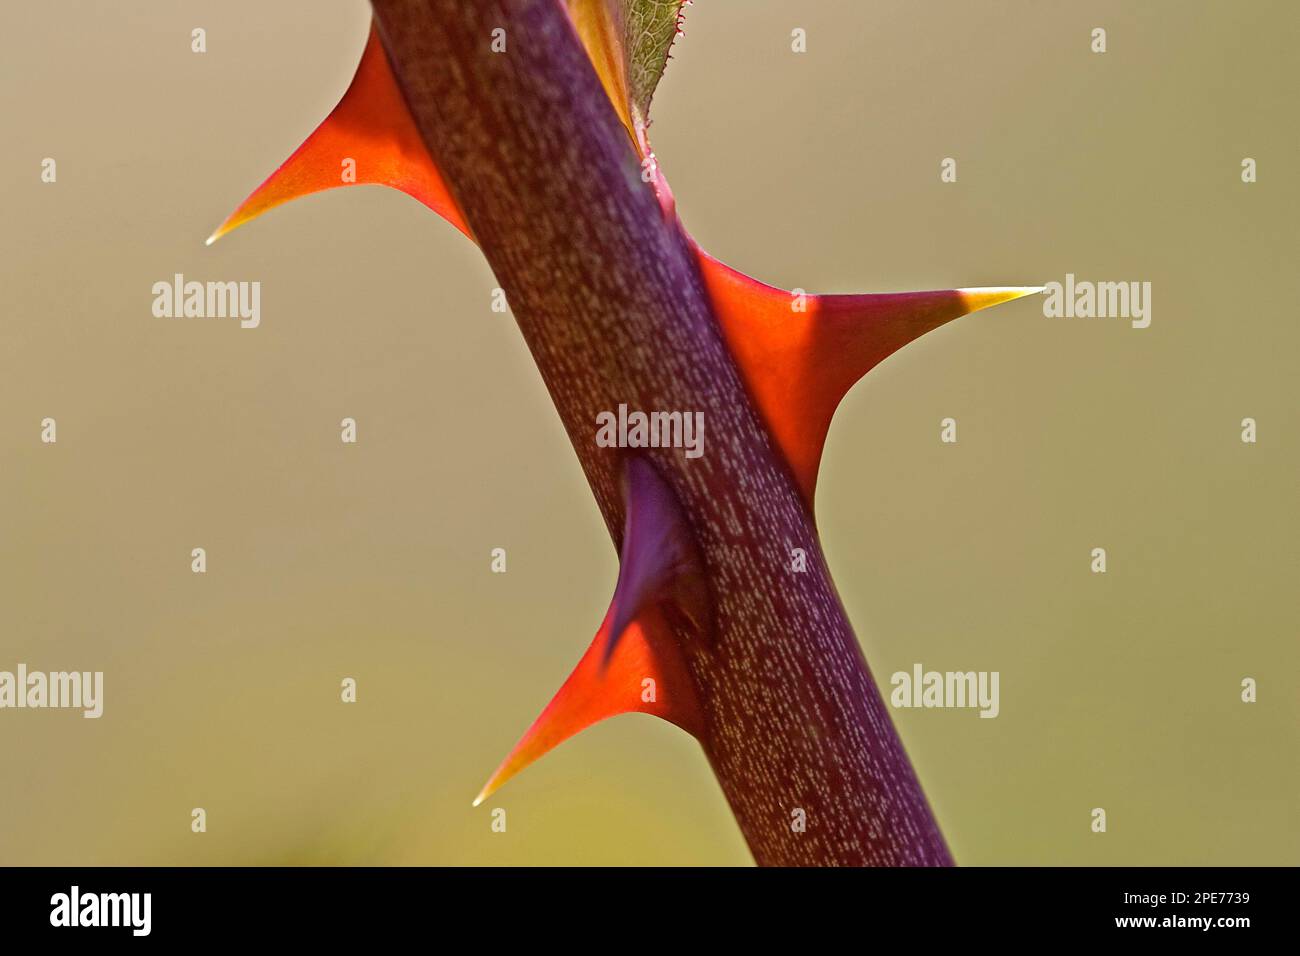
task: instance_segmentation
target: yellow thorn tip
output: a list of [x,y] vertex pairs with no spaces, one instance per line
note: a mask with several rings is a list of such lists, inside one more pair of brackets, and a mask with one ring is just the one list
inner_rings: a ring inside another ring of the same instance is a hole
[[249,217],[239,215],[240,210],[236,210],[236,214],[233,214],[220,224],[205,241],[205,245],[209,246],[239,226],[246,222]]
[[968,307],[968,312],[974,312],[1029,295],[1044,292],[1046,287],[978,287],[958,290]]

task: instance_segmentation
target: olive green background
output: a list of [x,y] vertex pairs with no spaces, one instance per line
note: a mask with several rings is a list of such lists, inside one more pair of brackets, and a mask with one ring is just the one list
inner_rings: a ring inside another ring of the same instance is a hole
[[[93,3],[55,0],[0,12],[0,289],[0,668],[105,670],[105,716],[96,722],[69,711],[0,711],[0,863],[748,864],[749,856],[699,747],[679,730],[641,715],[608,720],[564,745],[474,811],[469,800],[586,648],[613,588],[617,562],[577,463],[511,317],[489,311],[493,278],[475,247],[412,199],[377,187],[330,191],[281,208],[205,249],[202,239],[329,111],[346,86],[365,39],[368,8],[356,0]],[[1137,331],[1122,320],[1047,320],[1033,298],[948,325],[890,359],[853,390],[836,417],[822,470],[817,516],[833,573],[879,684],[910,666],[1001,671],[1001,716],[946,709],[894,714],[958,861],[967,864],[1300,863],[1297,602],[1296,206],[1296,17],[1289,1],[1120,3],[703,0],[692,6],[654,107],[653,143],[687,226],[712,253],[770,284],[833,292],[1041,283],[1064,278],[1152,281],[1153,325]],[[198,280],[261,280],[262,324],[153,318],[151,284],[179,272]],[[508,549],[509,573],[489,574],[491,548]],[[1089,551],[1108,548],[1109,573],[1089,573]],[[359,680],[359,703],[339,703],[342,677]],[[339,442],[342,417],[358,419],[359,444]],[[958,419],[958,444],[938,442],[944,416]],[[1090,53],[1092,27],[1108,29],[1109,53]],[[1259,444],[1239,441],[1244,416],[1259,420]],[[43,417],[58,419],[58,444],[39,443]],[[1239,702],[1244,676],[1259,680],[1259,703]],[[190,549],[207,548],[209,572],[191,574]],[[190,808],[207,809],[208,833],[190,833]],[[57,158],[58,184],[39,182],[44,156]],[[1258,184],[1239,181],[1244,156],[1258,160]],[[492,806],[507,808],[508,832],[490,832]],[[1110,831],[1091,833],[1089,811],[1105,807]],[[189,52],[194,26],[208,30],[208,53]],[[958,159],[958,183],[938,181],[946,156]],[[808,53],[790,52],[792,28],[807,30]]]

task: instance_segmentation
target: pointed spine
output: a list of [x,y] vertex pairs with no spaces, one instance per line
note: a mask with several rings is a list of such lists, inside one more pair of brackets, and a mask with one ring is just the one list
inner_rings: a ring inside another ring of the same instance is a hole
[[701,275],[716,319],[748,389],[791,470],[807,506],[812,510],[822,450],[837,406],[855,383],[884,359],[926,333],[964,315],[1043,290],[1035,287],[1018,287],[852,295],[818,295],[790,292],[763,284],[730,267],[694,246]]
[[[232,230],[283,203],[312,193],[349,185],[379,184],[407,193],[446,219],[467,237],[473,238],[434,161],[430,158],[398,88],[378,34],[373,24],[362,57],[350,86],[334,110],[284,163],[274,172],[207,238],[208,246]],[[355,180],[343,180],[343,164],[347,159],[355,163]]]
[[698,558],[687,527],[671,491],[646,460],[633,456],[624,463],[625,525],[617,586],[602,624],[583,658],[553,699],[498,768],[475,801],[475,805],[534,760],[564,740],[601,719],[633,711],[654,714],[698,735],[702,725],[693,682],[685,661],[685,642],[704,637],[707,605]]

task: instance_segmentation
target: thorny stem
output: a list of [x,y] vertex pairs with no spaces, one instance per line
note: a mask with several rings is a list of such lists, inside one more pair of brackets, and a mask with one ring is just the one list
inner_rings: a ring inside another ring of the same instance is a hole
[[[596,414],[627,402],[630,408],[703,411],[709,434],[704,456],[691,461],[670,448],[645,450],[678,498],[699,545],[715,612],[714,633],[708,643],[686,641],[684,649],[705,716],[702,746],[759,865],[935,865],[953,862],[833,587],[810,516],[748,396],[718,330],[683,235],[664,215],[559,0],[373,0],[381,36],[418,127],[498,279],[577,453],[617,547],[624,523],[614,451],[594,444]],[[807,573],[790,573],[791,548],[804,548],[809,557]],[[492,30],[506,30],[506,53],[491,52]],[[807,831],[791,826],[804,813]]]

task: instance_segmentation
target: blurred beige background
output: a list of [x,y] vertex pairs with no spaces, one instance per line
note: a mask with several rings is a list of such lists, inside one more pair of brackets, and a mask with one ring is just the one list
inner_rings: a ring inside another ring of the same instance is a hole
[[[0,864],[281,863],[490,864],[748,864],[749,856],[697,745],[673,727],[636,715],[598,725],[531,768],[489,803],[508,809],[508,832],[496,835],[470,798],[585,650],[615,581],[616,560],[576,461],[511,318],[489,311],[493,279],[474,247],[410,198],[375,187],[333,191],[286,206],[205,249],[207,233],[317,124],[345,89],[364,42],[369,9],[360,0],[111,4],[54,0],[1,12],[0,287],[0,666],[106,671],[105,717],[95,722],[68,711],[0,711]],[[1153,322],[1045,320],[1035,298],[947,326],[892,358],[851,393],[831,430],[817,508],[831,567],[879,683],[910,666],[1001,671],[1001,717],[983,721],[967,710],[894,713],[958,861],[969,864],[1299,863],[1296,432],[1296,19],[1288,1],[1120,3],[702,0],[691,8],[655,105],[653,142],[688,226],[713,254],[770,283],[838,293],[1091,279],[1152,281]],[[153,318],[151,284],[179,272],[188,278],[262,281],[262,327]],[[509,573],[489,574],[489,550],[508,548]],[[959,420],[958,445],[938,443],[942,417]],[[358,419],[358,445],[339,443],[341,417]],[[358,678],[359,703],[338,702],[342,677]],[[1088,572],[1094,546],[1109,549],[1109,573]],[[1238,440],[1243,416],[1259,420],[1258,445]],[[38,442],[43,417],[58,419],[58,445]],[[1259,680],[1259,703],[1238,701],[1243,676]],[[1108,29],[1109,53],[1089,52],[1092,27]],[[1089,832],[1093,806],[1108,809],[1109,833]],[[190,573],[190,549],[207,548],[208,574]],[[1258,160],[1259,183],[1239,182],[1243,156]],[[958,159],[958,183],[938,182],[944,156]],[[58,159],[58,184],[39,182],[44,156]],[[208,833],[189,832],[194,806],[207,808]],[[790,53],[791,28],[807,30],[808,53]],[[208,53],[189,52],[194,26],[207,29]]]

